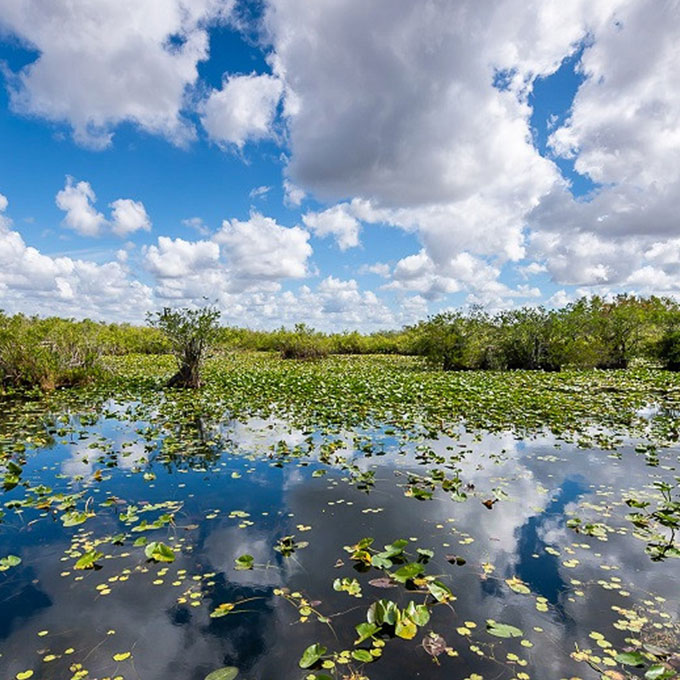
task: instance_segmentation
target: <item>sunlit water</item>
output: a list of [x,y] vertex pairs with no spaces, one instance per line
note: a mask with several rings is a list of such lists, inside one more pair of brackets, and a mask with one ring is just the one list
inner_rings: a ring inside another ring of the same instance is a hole
[[[22,484],[2,495],[6,515],[0,526],[0,556],[17,555],[23,562],[0,573],[0,677],[69,678],[116,678],[152,680],[201,680],[220,666],[237,666],[243,679],[303,678],[319,670],[302,670],[297,664],[305,648],[318,641],[331,652],[354,649],[355,630],[372,602],[383,597],[400,603],[433,601],[413,587],[374,588],[368,581],[385,575],[379,569],[358,570],[343,547],[370,535],[378,549],[398,539],[409,539],[408,553],[414,561],[417,547],[436,553],[424,569],[452,588],[456,601],[432,607],[430,620],[411,641],[378,634],[386,643],[381,657],[369,665],[354,661],[325,672],[341,677],[356,673],[375,680],[401,678],[598,678],[598,673],[570,656],[577,649],[590,649],[603,669],[621,668],[606,649],[625,650],[632,639],[678,649],[676,634],[680,601],[680,572],[676,558],[653,562],[626,516],[631,510],[623,500],[652,494],[651,484],[661,479],[676,483],[678,450],[661,450],[655,467],[630,444],[615,451],[583,450],[545,435],[523,440],[509,433],[403,444],[384,430],[366,431],[382,455],[367,456],[353,448],[349,432],[334,452],[364,471],[375,471],[375,485],[367,490],[350,481],[348,471],[318,461],[320,433],[303,433],[271,419],[227,423],[204,432],[215,455],[185,457],[180,450],[171,462],[160,462],[160,442],[144,435],[145,423],[128,421],[122,411],[30,453],[21,480],[67,494],[85,491],[76,506],[97,513],[78,526],[64,528],[59,509],[12,508],[11,503],[31,495]],[[419,464],[417,446],[427,443],[434,454],[455,458],[468,500],[456,502],[438,487],[430,501],[405,496],[409,471],[422,476],[435,466]],[[141,536],[166,543],[175,550],[175,562],[159,565],[146,559],[143,546],[132,545]],[[284,587],[307,598],[320,613],[331,618],[331,627],[312,616],[303,623],[295,606],[278,592]],[[75,561],[95,541],[124,533],[123,545],[99,542],[98,569],[74,570]],[[609,527],[602,537],[579,534],[565,523],[574,516]],[[510,639],[495,638],[485,630],[488,619],[516,626],[524,635]],[[421,642],[432,630],[442,636],[450,650],[434,661]],[[362,585],[361,599],[333,589],[334,578],[355,577]],[[310,544],[285,558],[273,548],[287,534]],[[132,533],[131,528],[173,510],[174,523],[149,531]],[[146,504],[165,504],[126,524],[119,517],[132,505],[143,510]],[[235,570],[234,559],[246,552],[255,558],[253,570]],[[249,599],[221,618],[209,616],[220,604]],[[282,457],[271,451],[280,441],[306,455]],[[517,577],[531,592],[515,592],[505,580]],[[109,507],[99,505],[111,496],[118,500]]]

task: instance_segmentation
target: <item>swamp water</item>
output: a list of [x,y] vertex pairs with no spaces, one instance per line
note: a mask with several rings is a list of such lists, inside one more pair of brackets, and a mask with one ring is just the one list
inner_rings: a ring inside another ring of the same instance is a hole
[[[545,434],[461,432],[458,437],[400,437],[389,427],[333,432],[299,430],[282,420],[262,419],[191,425],[196,445],[186,447],[142,418],[135,403],[108,403],[97,413],[60,415],[46,425],[49,436],[23,454],[23,467],[6,469],[0,532],[0,679],[50,679],[201,680],[222,668],[238,668],[238,679],[339,678],[455,678],[476,680],[651,677],[672,678],[679,661],[680,572],[674,540],[672,504],[677,501],[678,448],[653,450],[622,440],[615,451],[580,447]],[[212,678],[233,678],[233,670],[226,670]],[[666,508],[666,522],[651,515]]]

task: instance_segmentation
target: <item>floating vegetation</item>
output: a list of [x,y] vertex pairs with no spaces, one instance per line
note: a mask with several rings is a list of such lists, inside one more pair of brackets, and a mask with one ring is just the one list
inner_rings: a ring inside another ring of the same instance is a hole
[[318,362],[292,362],[266,355],[232,354],[207,361],[203,388],[190,394],[162,388],[175,367],[163,357],[107,358],[112,375],[103,381],[29,400],[8,401],[0,420],[0,667],[3,678],[251,680],[270,677],[324,680],[380,680],[410,676],[513,680],[540,678],[673,679],[680,671],[678,532],[680,524],[678,421],[680,375],[644,368],[616,371],[440,373],[412,357],[330,357]]

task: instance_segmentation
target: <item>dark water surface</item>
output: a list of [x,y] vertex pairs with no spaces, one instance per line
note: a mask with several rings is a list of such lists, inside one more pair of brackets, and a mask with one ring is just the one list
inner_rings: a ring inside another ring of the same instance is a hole
[[[323,671],[333,677],[518,679],[600,678],[600,674],[573,652],[590,649],[590,662],[601,669],[642,676],[646,670],[616,662],[615,655],[627,649],[661,648],[666,655],[678,651],[680,572],[678,559],[651,560],[646,539],[627,518],[629,498],[659,501],[654,481],[677,485],[678,449],[661,450],[653,464],[629,442],[614,452],[578,448],[545,435],[523,440],[512,434],[462,433],[461,438],[401,443],[385,428],[361,433],[382,456],[355,450],[353,432],[335,434],[332,458],[344,457],[345,469],[325,464],[329,441],[318,433],[300,432],[275,419],[231,422],[201,435],[208,442],[202,454],[161,456],[161,436],[127,415],[123,406],[110,405],[107,416],[82,425],[76,418],[52,444],[29,452],[18,486],[1,494],[5,516],[0,526],[0,556],[17,555],[22,563],[0,572],[0,678],[167,680],[201,680],[220,666],[237,666],[243,679],[305,678]],[[333,669],[302,670],[297,663],[306,647],[318,641],[331,653],[357,649],[355,626],[365,620],[370,604],[383,597],[403,606],[427,602],[432,617],[410,641],[380,632],[382,656],[369,665],[341,656]],[[387,574],[375,567],[362,570],[343,547],[373,536],[375,548],[406,538],[405,562],[415,562],[417,547],[435,552],[423,570],[448,586],[457,599],[440,605],[416,582],[383,589],[368,582]],[[461,483],[458,502],[438,485],[429,501],[413,497],[413,487],[427,488],[436,455],[448,460]],[[138,537],[167,544],[176,553],[173,563],[148,561]],[[522,631],[519,637],[499,638],[487,632],[487,620],[509,624]],[[361,586],[361,598],[333,590],[334,578],[356,578]],[[434,659],[421,642],[434,631],[449,647]],[[103,553],[94,569],[75,570],[76,560],[90,549]],[[280,538],[309,543],[287,557],[273,549]],[[63,516],[72,509],[94,514],[76,526],[64,526]],[[574,517],[598,526],[590,536],[566,525]],[[234,560],[245,553],[255,557],[253,570],[236,570]],[[166,513],[172,520],[146,531],[132,531]],[[224,602],[237,604],[227,616],[210,617]],[[302,618],[296,604],[302,597],[315,611]],[[330,625],[317,620],[316,612],[330,619]],[[32,498],[24,507],[11,504]]]

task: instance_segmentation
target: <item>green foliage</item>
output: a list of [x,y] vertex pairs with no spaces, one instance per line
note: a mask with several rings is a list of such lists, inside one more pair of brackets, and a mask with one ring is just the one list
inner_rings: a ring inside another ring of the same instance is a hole
[[174,386],[196,388],[200,387],[200,367],[207,350],[214,342],[217,335],[217,323],[221,313],[214,307],[207,306],[196,309],[183,308],[179,309],[164,308],[161,312],[149,313],[147,317],[148,323],[162,332],[170,344],[171,351],[177,361],[178,371],[169,381],[168,386]]
[[328,342],[324,336],[303,324],[296,324],[294,332],[287,334],[281,345],[281,356],[285,359],[317,359],[326,356],[329,352]]
[[473,309],[471,314],[465,315],[460,312],[446,312],[435,316],[415,327],[414,331],[418,338],[415,344],[416,351],[427,358],[429,362],[446,370],[484,369],[498,367],[496,340],[496,330],[488,316],[479,309]]
[[[460,312],[439,314],[413,328],[418,336],[417,351],[431,363],[446,370],[482,369],[489,368],[557,371],[567,366],[583,368],[626,368],[634,359],[661,359],[671,368],[675,331],[668,332],[666,344],[660,343],[660,338],[669,320],[678,318],[678,306],[673,300],[620,295],[607,301],[597,296],[581,299],[558,310],[547,310],[542,307],[527,307],[499,313],[491,317],[474,308],[467,316]],[[677,364],[680,368],[680,347],[677,351]]]
[[585,297],[557,310],[527,307],[490,315],[476,306],[466,313],[459,311],[442,313],[400,330],[362,334],[356,331],[326,334],[302,324],[270,331],[218,326],[219,312],[211,306],[198,309],[168,309],[148,315],[149,326],[32,317],[0,315],[0,386],[6,390],[33,388],[48,390],[85,383],[101,375],[104,355],[172,354],[178,364],[169,384],[194,387],[200,386],[200,365],[211,347],[219,351],[252,350],[279,353],[285,359],[320,359],[332,354],[349,355],[377,354],[422,355],[432,366],[446,370],[520,369],[554,371],[566,368],[625,368],[635,361],[655,361],[672,370],[680,370],[680,308],[674,299],[620,295],[614,298]]
[[26,317],[20,314],[9,318],[0,312],[0,382],[6,387],[37,387],[46,390],[83,383],[96,376],[100,370],[101,345],[96,340],[97,324],[87,321],[75,322],[54,318],[42,319]]

